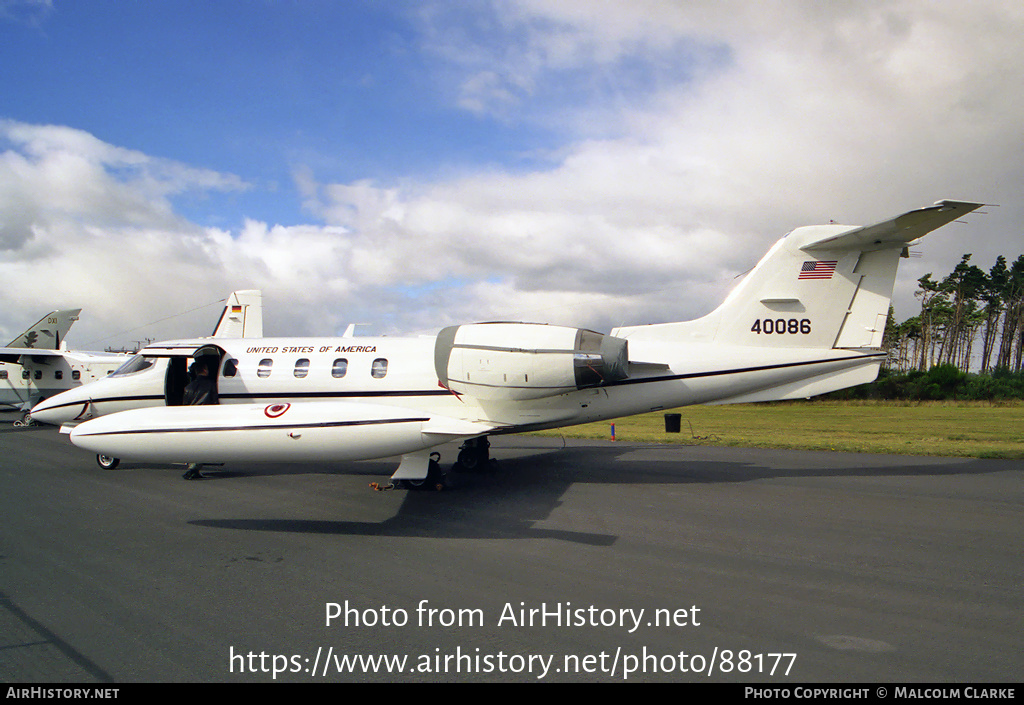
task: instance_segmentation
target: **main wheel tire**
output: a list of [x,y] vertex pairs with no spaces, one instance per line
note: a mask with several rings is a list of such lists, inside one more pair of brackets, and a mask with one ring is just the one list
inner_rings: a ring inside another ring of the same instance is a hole
[[481,452],[475,448],[464,448],[459,452],[457,462],[461,470],[467,472],[473,472],[479,470],[482,464],[482,459]]

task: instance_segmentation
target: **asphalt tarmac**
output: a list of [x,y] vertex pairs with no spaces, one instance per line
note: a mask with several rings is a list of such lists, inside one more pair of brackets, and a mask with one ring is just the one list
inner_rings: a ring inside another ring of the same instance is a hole
[[[7,421],[0,424],[0,682],[95,683],[113,682],[550,681],[749,681],[781,686],[808,682],[979,683],[1020,681],[1024,640],[1024,472],[1018,462],[696,447],[509,437],[493,441],[498,471],[455,477],[460,486],[445,492],[371,491],[369,482],[386,483],[395,461],[308,465],[240,464],[207,469],[207,480],[185,482],[181,467],[132,464],[106,471],[52,428],[15,429]],[[455,446],[443,448],[446,465],[455,459]]]

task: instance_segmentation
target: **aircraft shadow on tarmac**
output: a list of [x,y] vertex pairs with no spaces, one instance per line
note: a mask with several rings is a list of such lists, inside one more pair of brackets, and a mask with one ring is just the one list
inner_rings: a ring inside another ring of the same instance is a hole
[[[708,447],[641,443],[567,440],[526,436],[508,436],[495,439],[491,450],[501,467],[495,471],[450,474],[455,485],[450,492],[401,491],[404,496],[393,515],[376,522],[356,521],[232,518],[193,520],[195,525],[221,529],[355,535],[455,538],[550,538],[587,545],[604,546],[613,544],[619,537],[586,530],[601,524],[588,515],[577,532],[562,513],[559,528],[542,526],[562,504],[572,486],[628,485],[656,492],[680,485],[729,483],[786,478],[901,477],[947,476],[990,473],[1013,469],[1013,461],[884,456],[866,454]],[[376,494],[367,487],[371,480],[386,484],[397,463],[391,460],[314,464],[284,463],[237,463],[203,469],[209,479],[198,484],[215,486],[252,477],[330,475],[365,478],[366,502],[374,502]],[[72,448],[51,430],[24,428],[11,430],[36,444],[57,441],[66,460],[87,474],[133,472],[164,474],[182,492],[191,492],[194,484],[177,479],[183,467],[124,462],[114,471],[99,469],[90,457]],[[457,445],[440,448],[448,464],[455,456]],[[394,508],[393,498],[384,503]],[[589,511],[576,505],[573,510]]]
[[[197,520],[188,523],[198,526],[249,531],[290,532],[330,535],[489,539],[528,539],[547,538],[594,546],[606,546],[616,542],[616,536],[591,532],[541,528],[533,525],[550,515],[561,503],[560,498],[577,478],[557,470],[573,460],[563,449],[557,447],[532,449],[524,455],[501,458],[498,468],[474,473],[449,473],[451,488],[443,492],[398,490],[406,494],[396,514],[380,522],[285,519],[229,519]],[[362,475],[379,480],[394,470],[394,463],[374,463],[360,462],[357,469],[351,467],[332,471]],[[310,472],[310,466],[277,466],[276,472]],[[375,493],[367,487],[367,501],[373,501]],[[234,475],[233,471],[224,471],[225,476]],[[561,464],[554,458],[564,456]]]
[[[792,451],[764,451],[741,449],[713,449],[728,453],[725,460],[708,460],[705,448],[699,458],[686,459],[686,447],[649,444],[597,444],[566,446],[525,437],[504,448],[495,448],[499,469],[475,473],[451,473],[452,491],[408,491],[396,515],[379,522],[279,519],[220,519],[192,521],[197,526],[238,530],[376,536],[495,539],[547,538],[598,546],[612,545],[618,537],[606,534],[535,527],[562,504],[562,497],[575,484],[630,484],[655,486],[739,482],[786,477],[908,476],[984,473],[999,469],[978,461],[942,458],[915,458],[903,462],[896,457]],[[315,471],[372,477],[388,476],[394,463],[363,463],[327,469],[320,466],[280,465],[268,469],[271,473],[284,474]],[[243,474],[230,469],[221,473],[225,479]],[[266,474],[246,471],[245,475]]]

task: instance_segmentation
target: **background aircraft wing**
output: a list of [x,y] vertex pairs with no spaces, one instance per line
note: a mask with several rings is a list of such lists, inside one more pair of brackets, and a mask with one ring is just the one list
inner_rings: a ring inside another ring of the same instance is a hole
[[22,357],[63,357],[65,351],[56,350],[19,347],[6,347],[0,349],[0,362],[21,364],[23,361]]

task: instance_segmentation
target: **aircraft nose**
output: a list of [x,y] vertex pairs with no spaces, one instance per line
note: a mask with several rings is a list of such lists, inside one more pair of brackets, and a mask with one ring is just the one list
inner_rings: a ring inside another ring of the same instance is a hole
[[31,417],[38,422],[55,425],[59,425],[72,421],[86,413],[89,402],[87,399],[61,399],[62,395],[58,395],[50,399],[41,401],[31,409]]

